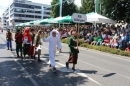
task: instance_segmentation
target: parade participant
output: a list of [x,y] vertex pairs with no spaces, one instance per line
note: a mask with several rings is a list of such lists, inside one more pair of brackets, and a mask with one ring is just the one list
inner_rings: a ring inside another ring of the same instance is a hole
[[36,50],[35,51],[34,57],[35,59],[35,55],[38,54],[38,61],[41,62],[40,56],[41,54],[41,32],[42,34],[41,30],[39,30],[36,35],[35,37],[33,47],[34,45]]
[[35,60],[34,54],[35,48],[34,43],[35,33],[34,29],[31,29],[31,36],[32,40],[31,53],[31,58],[34,58]]
[[30,33],[29,35],[30,31],[30,28],[28,27],[26,27],[23,35],[23,40],[22,38],[23,42],[23,52],[24,56],[23,61],[26,61],[25,56],[27,53],[28,55],[30,60],[28,61],[31,63],[32,63],[31,58],[31,51],[32,39]]
[[77,34],[75,30],[72,30],[71,32],[71,36],[68,41],[68,45],[70,49],[70,55],[68,61],[67,63],[66,61],[66,66],[68,70],[69,68],[69,63],[73,63],[73,65],[72,69],[75,73],[76,72],[75,65],[77,64],[78,54],[79,52],[77,44],[78,42],[76,35],[77,37]]
[[13,42],[12,33],[11,34],[10,29],[8,29],[6,34],[7,46],[8,50],[7,48],[8,51],[10,47],[11,51],[12,51],[12,40]]
[[44,36],[43,34],[43,38],[42,38],[44,42],[49,42],[49,63],[52,68],[53,72],[56,72],[57,71],[55,65],[55,59],[56,49],[56,45],[58,45],[58,48],[61,49],[60,43],[59,42],[59,38],[57,36],[57,31],[56,30],[52,30],[52,31],[49,37],[48,38],[44,38]]
[[19,55],[19,51],[20,49],[20,54],[22,58],[22,38],[23,36],[20,30],[21,29],[17,29],[17,31],[15,35],[16,48],[17,57],[21,57]]

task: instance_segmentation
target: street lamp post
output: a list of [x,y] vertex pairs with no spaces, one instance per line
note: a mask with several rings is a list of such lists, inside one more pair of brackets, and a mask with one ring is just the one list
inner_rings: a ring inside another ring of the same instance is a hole
[[62,0],[60,0],[60,17],[62,17]]

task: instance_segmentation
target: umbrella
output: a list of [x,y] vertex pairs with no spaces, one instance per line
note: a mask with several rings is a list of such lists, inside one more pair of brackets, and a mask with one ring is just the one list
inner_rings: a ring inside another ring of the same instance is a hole
[[49,24],[51,20],[55,19],[53,18],[48,18],[50,19],[45,19],[38,22],[38,23],[42,25],[43,24]]
[[117,23],[111,19],[108,18],[97,13],[93,12],[86,14],[87,18],[87,21],[86,22],[99,23],[115,23],[113,24]]
[[20,23],[19,26],[25,26],[25,23]]
[[58,17],[52,20],[51,19],[49,23],[58,23],[59,20],[63,19],[63,17]]
[[31,20],[30,25],[39,25],[37,23],[42,20],[35,20],[37,21],[32,21]]
[[64,17],[57,22],[59,23],[64,23],[73,22],[71,16],[66,16]]

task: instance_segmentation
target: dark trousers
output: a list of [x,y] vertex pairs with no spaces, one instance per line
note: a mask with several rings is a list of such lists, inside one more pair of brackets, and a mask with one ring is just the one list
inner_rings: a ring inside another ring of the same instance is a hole
[[16,52],[19,57],[19,51],[20,49],[20,54],[22,58],[22,44],[16,44]]
[[12,49],[12,41],[11,40],[7,40],[7,47],[11,49]]

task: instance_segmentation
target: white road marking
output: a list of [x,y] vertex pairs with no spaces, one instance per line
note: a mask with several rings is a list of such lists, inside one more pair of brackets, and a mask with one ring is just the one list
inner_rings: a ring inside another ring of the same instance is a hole
[[[100,83],[88,76],[84,73],[82,73],[79,69],[76,74],[77,74],[83,77],[87,78],[97,84],[101,86],[102,86]],[[58,62],[55,62],[58,64],[62,66],[63,67],[65,67],[65,65]],[[48,49],[48,48],[42,46],[42,48],[49,50]],[[43,57],[42,60],[43,60],[47,63],[49,62],[47,61],[46,61]],[[63,54],[62,53],[62,55],[63,55]],[[58,67],[58,66],[57,65],[57,67]]]
[[[81,61],[83,60],[77,60],[79,61],[86,64],[100,69],[104,70],[108,72],[114,72],[100,67],[98,66],[93,65],[87,62]],[[130,77],[125,76],[119,73],[115,73],[117,74],[128,79],[130,79]],[[68,55],[61,53],[59,54],[66,56],[64,57],[68,57]],[[41,46],[45,49],[49,49],[48,48]]]
[[[14,59],[14,60],[20,67],[27,76],[31,81],[34,85],[35,86],[40,86],[38,84],[32,77],[20,63],[19,63],[17,59]],[[14,55],[11,56],[14,58]]]

